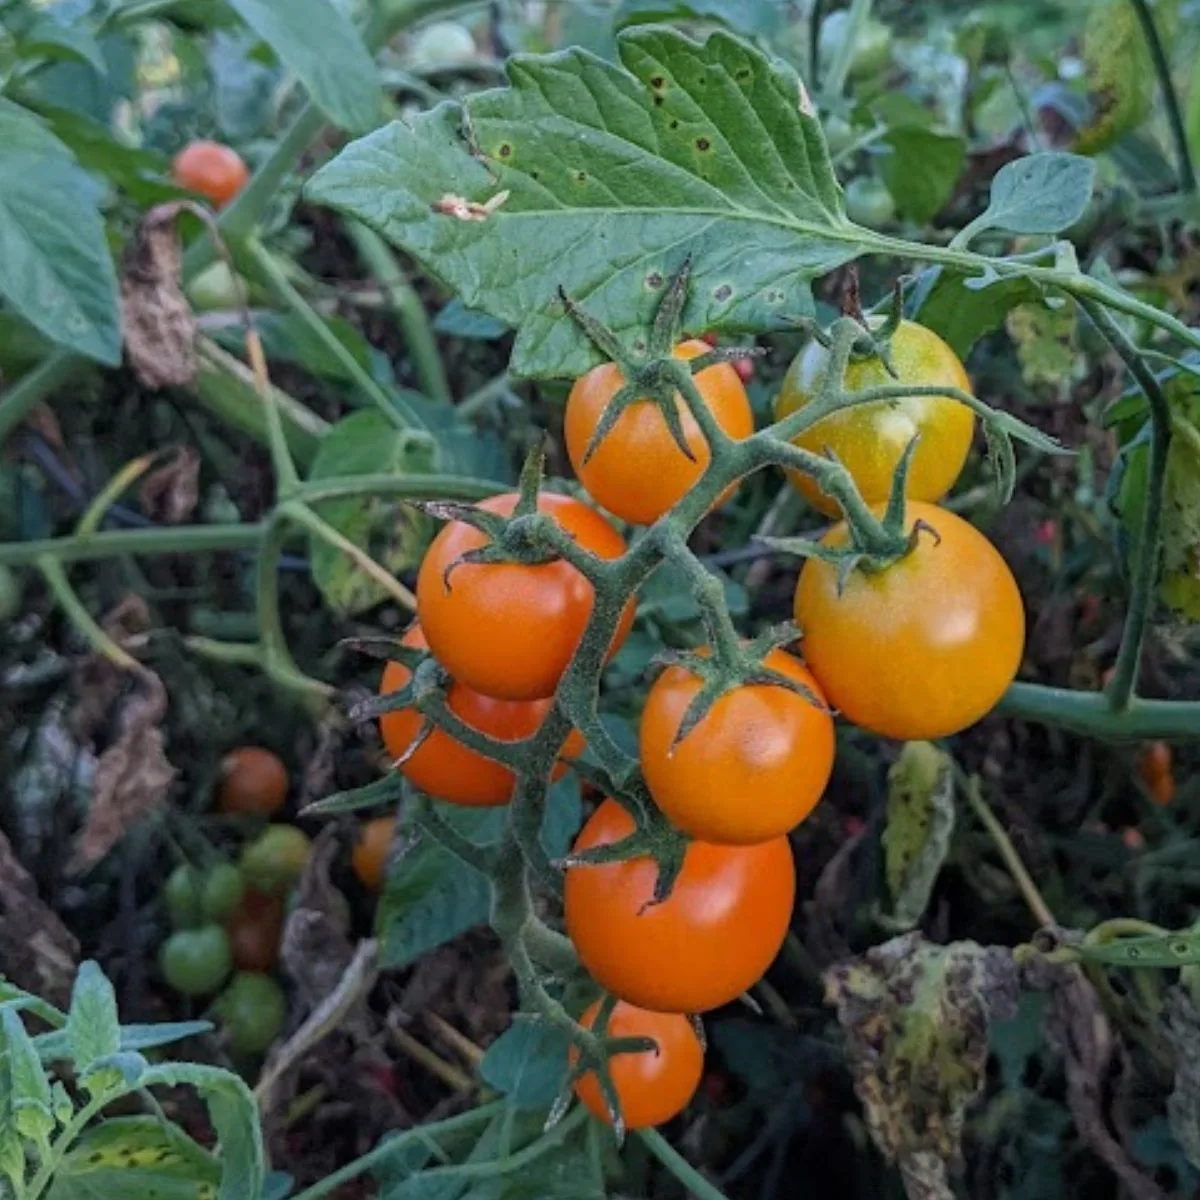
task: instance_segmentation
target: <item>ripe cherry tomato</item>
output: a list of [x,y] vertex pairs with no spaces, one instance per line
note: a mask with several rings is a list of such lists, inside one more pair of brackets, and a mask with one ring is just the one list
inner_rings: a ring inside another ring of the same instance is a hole
[[261,972],[270,971],[278,962],[284,922],[284,904],[280,898],[266,895],[255,890],[248,890],[225,924],[235,966],[242,971]]
[[667,667],[649,691],[640,725],[640,759],[646,782],[656,803],[676,826],[702,841],[746,845],[766,841],[784,834],[805,819],[819,801],[831,772],[834,754],[833,720],[824,707],[823,693],[810,672],[792,655],[777,649],[766,656],[765,666],[808,688],[817,703],[781,686],[741,685],[719,697],[699,723],[676,745],[673,741],[691,701],[701,691],[702,679],[682,666]]
[[[574,382],[563,419],[568,454],[579,480],[598,503],[622,519],[637,524],[650,524],[675,505],[701,476],[711,457],[707,441],[681,396],[674,398],[692,460],[678,447],[658,406],[650,401],[638,402],[626,408],[587,462],[584,455],[608,405],[625,381],[619,366],[610,362],[597,366]],[[697,388],[721,428],[732,438],[742,439],[753,433],[753,416],[745,389],[732,365],[722,362],[694,376]],[[709,351],[709,345],[698,339],[680,343],[673,352],[674,357],[688,361]]]
[[[806,660],[833,707],[855,724],[884,736],[907,740],[943,738],[973,724],[993,708],[1016,674],[1023,653],[1025,622],[1020,592],[1004,559],[981,533],[952,513],[929,504],[909,502],[908,527],[920,518],[941,537],[923,531],[913,552],[876,574],[853,571],[839,595],[837,567],[810,558],[801,571],[794,599],[795,616],[803,631]],[[847,530],[839,523],[822,540],[828,546],[845,545]]]
[[[419,790],[444,801],[470,806],[497,806],[509,803],[515,781],[510,769],[470,749],[440,729],[435,729],[399,769]],[[519,701],[494,699],[457,682],[451,685],[447,698],[448,708],[474,729],[504,741],[521,741],[536,732],[552,706],[553,700]],[[392,758],[401,758],[422,726],[423,718],[413,709],[403,709],[384,714],[379,721],[385,746]],[[394,660],[386,666],[380,686],[381,694],[397,691],[407,683],[411,673],[404,665]],[[572,731],[564,745],[563,758],[578,757],[585,745],[577,731]],[[424,649],[428,646],[418,624],[412,625],[402,639],[405,645]],[[551,779],[559,779],[567,768],[562,761],[554,769]]]
[[1176,785],[1173,773],[1173,757],[1170,745],[1163,741],[1154,741],[1146,744],[1137,757],[1137,771],[1142,783],[1153,801],[1161,806],[1170,804],[1174,796]]
[[[845,409],[822,419],[795,439],[794,443],[819,455],[830,449],[849,471],[867,503],[881,503],[887,500],[896,466],[913,436],[920,435],[907,478],[906,494],[913,499],[935,502],[948,492],[960,474],[972,443],[974,412],[959,401],[945,396],[912,396],[901,400],[881,401]],[[931,331],[913,322],[902,321],[890,342],[892,359],[898,378],[893,378],[878,357],[849,363],[844,386],[849,393],[894,384],[943,385],[970,391],[970,382],[960,360],[946,343]],[[774,405],[777,420],[811,403],[828,361],[828,353],[815,339],[798,355],[789,368]],[[841,515],[836,503],[806,474],[789,471],[789,480],[816,508],[833,515]]]
[[237,152],[229,147],[213,141],[199,140],[192,142],[176,155],[172,163],[172,176],[180,187],[202,195],[219,208],[227,206],[242,190],[249,178],[249,170]]
[[240,972],[234,975],[228,986],[212,1005],[213,1014],[217,1017],[234,1053],[242,1055],[264,1054],[281,1033],[287,1014],[287,1002],[280,984],[269,975],[251,972]]
[[182,930],[174,933],[164,941],[159,951],[159,967],[167,984],[181,994],[191,996],[205,995],[216,991],[228,976],[232,963],[230,944],[224,930],[217,924],[208,924],[196,929]]
[[284,806],[288,789],[288,773],[282,761],[272,752],[262,747],[242,746],[226,754],[221,763],[221,776],[217,794],[217,808],[219,812],[230,815],[248,815],[271,816]]
[[[466,552],[488,544],[485,534],[462,522],[451,522],[438,533],[423,561],[417,583],[418,612],[422,629],[435,656],[455,680],[489,696],[520,701],[551,697],[585,630],[593,605],[593,586],[573,567],[561,560],[535,565],[515,563],[456,565],[446,581],[446,570]],[[574,498],[543,492],[538,499],[538,511],[549,515],[583,547],[603,559],[616,559],[626,550],[624,540],[602,516]],[[479,507],[491,513],[510,515],[518,499],[514,492],[485,499]],[[635,605],[629,601],[610,649],[610,655],[620,647],[632,623]]]
[[397,820],[393,817],[381,817],[366,822],[362,827],[352,851],[352,868],[364,887],[373,892],[378,892],[382,889],[386,876],[388,858]]
[[243,877],[250,886],[269,895],[282,896],[298,881],[311,854],[311,840],[299,829],[292,825],[275,824],[269,826],[255,840],[244,847],[240,864]]
[[[782,837],[752,846],[721,846],[691,842],[671,895],[660,904],[653,903],[659,867],[649,856],[612,864],[568,868],[565,879],[565,911],[567,930],[585,967],[601,986],[632,1004],[659,1012],[696,1013],[733,1001],[762,976],[775,957],[788,931],[795,890],[794,866],[788,839]],[[621,840],[636,828],[633,819],[621,805],[609,798],[591,816],[574,844],[576,852]]]
[[[609,1038],[648,1037],[657,1043],[657,1052],[621,1053],[610,1058],[609,1070],[627,1130],[635,1130],[656,1126],[672,1119],[688,1105],[700,1084],[704,1059],[703,1049],[689,1019],[681,1014],[653,1012],[619,1001],[614,1007],[605,1030]],[[574,1085],[575,1094],[588,1110],[601,1121],[612,1124],[596,1073],[591,1071]],[[580,1025],[592,1030],[601,1004],[596,1002],[580,1016]],[[578,1052],[573,1048],[569,1057],[573,1066],[578,1060]]]

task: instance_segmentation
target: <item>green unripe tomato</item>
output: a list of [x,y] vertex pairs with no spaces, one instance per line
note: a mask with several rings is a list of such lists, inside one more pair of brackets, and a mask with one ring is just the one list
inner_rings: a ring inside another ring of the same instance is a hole
[[271,896],[283,896],[300,877],[311,854],[311,840],[296,826],[277,824],[270,826],[243,850],[240,866],[245,882],[252,888]]
[[177,930],[194,928],[202,923],[204,914],[203,879],[202,873],[191,865],[183,864],[174,869],[163,887],[163,897],[172,927]]
[[208,924],[196,929],[182,930],[171,935],[162,945],[159,952],[159,966],[165,980],[175,991],[188,996],[204,996],[216,991],[228,976],[232,966],[232,955],[229,940],[224,930],[217,924]]
[[236,308],[240,306],[246,293],[245,281],[233,272],[224,261],[217,261],[205,269],[185,286],[185,292],[195,311],[218,311]]
[[0,622],[6,622],[15,619],[20,612],[22,596],[22,585],[19,577],[13,569],[6,565],[0,564]]
[[[886,24],[869,17],[860,24],[855,40],[849,71],[850,79],[861,79],[877,74],[889,64],[891,57],[892,33]],[[827,69],[839,56],[848,31],[850,13],[846,8],[827,15],[821,26],[819,44],[821,60]]]
[[427,69],[434,69],[452,66],[475,59],[477,55],[477,48],[471,32],[456,21],[437,21],[424,26],[414,35],[411,46],[411,58],[414,66]]
[[211,869],[205,878],[203,888],[203,908],[205,917],[210,921],[223,922],[237,908],[245,892],[245,882],[239,869],[231,863],[222,863]]
[[871,176],[860,176],[851,180],[845,187],[845,203],[847,214],[854,223],[872,228],[878,228],[889,223],[895,216],[895,202],[883,182]]
[[242,1055],[263,1054],[281,1033],[287,1014],[287,1002],[282,988],[272,976],[251,972],[240,972],[235,975],[226,989],[212,1005],[212,1014],[217,1017],[234,1053]]
[[822,126],[830,153],[835,156],[849,147],[854,141],[854,130],[850,122],[837,115],[831,115],[822,120]]

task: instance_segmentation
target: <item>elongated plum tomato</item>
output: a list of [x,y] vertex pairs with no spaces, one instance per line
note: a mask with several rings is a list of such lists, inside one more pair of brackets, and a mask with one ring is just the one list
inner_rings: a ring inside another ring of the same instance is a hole
[[804,820],[817,804],[829,779],[834,755],[833,723],[816,679],[793,655],[774,649],[763,665],[808,689],[813,700],[779,685],[741,685],[723,694],[679,743],[674,740],[689,706],[702,687],[702,679],[682,666],[667,667],[649,691],[640,725],[640,759],[646,782],[657,805],[676,826],[702,841],[746,845],[777,838]]
[[[685,439],[694,458],[688,459],[676,442],[657,404],[641,400],[625,408],[587,462],[584,455],[609,403],[625,382],[620,368],[612,362],[597,366],[574,382],[563,417],[566,445],[573,468],[586,489],[598,503],[622,519],[637,524],[650,524],[675,505],[700,477],[711,458],[708,443],[682,397],[674,397]],[[744,386],[732,364],[722,362],[695,375],[695,384],[718,424],[731,438],[742,439],[753,433],[753,415]],[[672,351],[675,358],[689,360],[710,351],[709,344],[699,339],[682,342]],[[733,487],[720,498],[721,503],[732,494]]]
[[[898,400],[879,401],[848,408],[825,417],[795,438],[795,444],[820,455],[830,450],[849,471],[867,503],[885,502],[902,452],[916,434],[920,437],[910,467],[905,494],[913,499],[932,502],[941,499],[955,483],[965,463],[974,434],[974,414],[966,405],[948,396],[911,396]],[[896,377],[890,375],[880,358],[869,358],[848,364],[844,387],[850,392],[898,384],[946,385],[970,392],[970,382],[959,358],[937,334],[914,322],[901,321],[889,344]],[[828,353],[815,339],[798,355],[789,368],[775,402],[775,419],[781,419],[812,402],[828,362]],[[800,472],[788,472],[790,481],[818,510],[833,515],[841,515],[836,504],[811,477]]]
[[[515,780],[511,770],[462,744],[444,731],[436,728],[399,768],[404,776],[419,790],[449,803],[480,807],[504,805],[510,801]],[[536,732],[553,704],[553,700],[519,701],[496,699],[456,682],[451,686],[446,700],[450,710],[472,728],[502,741],[521,741]],[[406,753],[423,725],[423,717],[414,709],[405,708],[384,714],[380,719],[381,734],[389,754],[398,759]],[[412,676],[408,668],[395,660],[386,666],[380,686],[381,694],[398,691]],[[564,745],[563,758],[572,759],[582,752],[585,742],[573,729]],[[419,625],[415,624],[403,635],[403,644],[416,648],[428,648]],[[551,779],[556,781],[566,770],[565,762],[556,764]]]
[[233,149],[220,143],[206,140],[198,140],[190,143],[174,157],[172,164],[172,176],[179,186],[204,196],[219,208],[224,208],[234,200],[249,179],[249,171],[244,161]]
[[[417,582],[418,618],[432,652],[456,681],[492,697],[515,700],[541,699],[552,696],[583,635],[593,608],[593,586],[572,566],[561,559],[533,566],[519,563],[460,563],[463,554],[489,544],[485,533],[456,520],[439,531],[422,563]],[[602,559],[615,559],[625,551],[625,542],[604,517],[575,498],[544,492],[538,498],[538,511],[549,515],[583,547]],[[480,509],[509,516],[517,503],[517,493],[504,493],[482,501]],[[611,658],[627,635],[635,613],[632,599],[624,610],[608,653]]]
[[[626,1128],[633,1131],[662,1124],[679,1114],[695,1095],[703,1074],[703,1049],[690,1020],[685,1015],[648,1011],[618,1000],[608,1020],[605,1032],[608,1038],[650,1037],[657,1043],[657,1050],[613,1055],[608,1066]],[[611,1119],[596,1073],[590,1071],[574,1085],[575,1094],[587,1109],[600,1120],[611,1125]],[[594,1029],[601,1002],[596,1002],[581,1015],[579,1024],[588,1029]],[[578,1051],[572,1048],[569,1059],[573,1067],[578,1060]]]
[[[667,900],[653,903],[659,865],[649,856],[611,864],[570,867],[565,875],[565,911],[567,930],[586,969],[601,986],[629,1003],[659,1012],[698,1013],[732,1002],[758,980],[775,958],[789,928],[795,889],[792,853],[786,836],[751,846],[720,846],[697,841],[688,846],[680,873]],[[575,852],[617,842],[635,831],[633,817],[616,801],[607,799],[588,820],[575,843]]]
[[[809,558],[801,572],[794,597],[795,616],[803,631],[806,659],[832,705],[849,720],[880,735],[905,740],[945,738],[977,721],[993,708],[1015,676],[1023,655],[1025,620],[1019,589],[1004,559],[981,533],[953,513],[929,504],[908,503],[908,526],[920,520],[937,533],[922,532],[913,551],[880,572],[852,571],[839,595],[837,566]],[[845,545],[846,525],[838,524],[822,540],[827,547]]]

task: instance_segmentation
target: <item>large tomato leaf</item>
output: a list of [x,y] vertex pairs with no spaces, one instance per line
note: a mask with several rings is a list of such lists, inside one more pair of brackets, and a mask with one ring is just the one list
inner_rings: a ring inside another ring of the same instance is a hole
[[516,57],[508,63],[509,86],[442,105],[408,125],[396,122],[350,145],[309,184],[309,197],[361,219],[412,254],[456,291],[464,303],[518,328],[512,369],[534,377],[578,374],[598,358],[558,300],[560,287],[626,338],[645,325],[671,273],[690,255],[695,272],[684,322],[688,330],[778,329],[812,308],[809,280],[857,256],[864,234],[846,218],[824,138],[801,82],[792,69],[723,32],[700,44],[668,28],[644,27],[625,32],[620,39],[621,68],[576,49],[543,57]]

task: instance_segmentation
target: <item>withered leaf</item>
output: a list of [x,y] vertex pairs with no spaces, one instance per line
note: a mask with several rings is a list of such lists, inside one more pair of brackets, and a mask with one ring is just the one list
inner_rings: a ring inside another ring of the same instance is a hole
[[195,334],[194,315],[182,289],[182,253],[174,221],[180,212],[193,207],[184,201],[158,205],[147,213],[125,253],[121,273],[122,324],[127,356],[139,383],[148,388],[189,385],[196,375]]
[[170,525],[182,523],[190,518],[198,503],[200,459],[194,447],[185,445],[176,448],[169,460],[146,476],[139,491],[139,498],[144,514],[152,519]]
[[139,674],[137,690],[128,697],[118,719],[119,736],[101,755],[95,769],[94,790],[85,825],[76,838],[72,855],[67,865],[67,873],[78,874],[87,870],[105,856],[134,824],[162,804],[177,773],[164,753],[163,734],[159,724],[166,710],[166,692],[159,678],[148,671]]
[[1187,1158],[1195,1167],[1200,1168],[1200,1009],[1187,982],[1189,972],[1195,973],[1194,967],[1184,971],[1180,983],[1170,989],[1167,996],[1165,1029],[1176,1056],[1175,1084],[1167,1106],[1171,1130]]
[[909,1200],[951,1200],[949,1173],[959,1162],[966,1111],[984,1084],[990,1021],[1013,1016],[1017,1006],[1017,972],[1009,949],[962,942],[936,946],[914,932],[872,948],[861,957],[834,966],[825,973],[826,999],[837,1006],[839,1022],[846,1033],[849,1063],[872,1137],[884,1155],[900,1167]]

